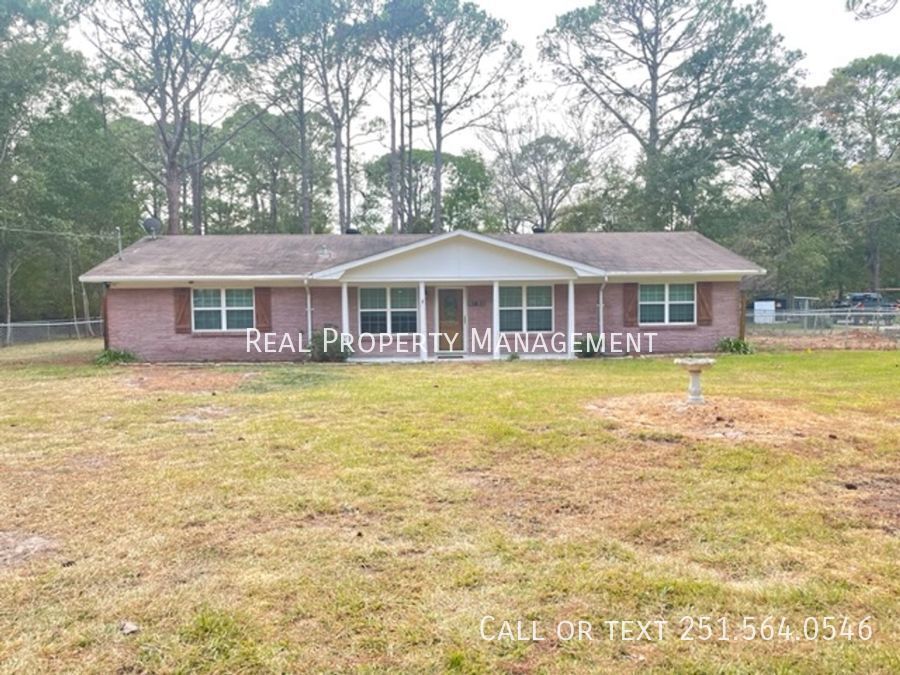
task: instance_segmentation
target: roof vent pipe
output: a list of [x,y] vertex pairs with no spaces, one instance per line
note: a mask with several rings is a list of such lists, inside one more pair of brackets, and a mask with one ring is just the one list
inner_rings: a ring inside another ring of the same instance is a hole
[[532,232],[535,234],[541,234],[546,232],[545,228],[541,226],[536,225],[532,227]]

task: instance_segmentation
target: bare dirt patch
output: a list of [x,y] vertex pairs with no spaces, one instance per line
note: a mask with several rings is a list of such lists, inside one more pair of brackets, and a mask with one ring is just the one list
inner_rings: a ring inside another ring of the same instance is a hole
[[851,497],[856,511],[872,526],[881,529],[890,534],[900,534],[900,477],[892,475],[856,472],[837,487]]
[[836,330],[827,333],[811,334],[754,334],[749,336],[749,340],[754,346],[762,351],[780,351],[833,350],[837,349],[852,350],[895,350],[900,349],[900,341],[896,333],[885,333],[872,330]]
[[213,405],[195,407],[187,412],[171,417],[172,421],[191,423],[195,423],[226,418],[232,414],[232,409],[226,407]]
[[55,550],[56,544],[53,540],[36,534],[11,531],[0,531],[0,568],[17,566],[36,556]]
[[698,440],[709,439],[756,442],[772,445],[786,445],[794,443],[799,439],[812,438],[836,441],[871,430],[871,425],[878,423],[867,415],[856,415],[853,420],[833,418],[818,414],[791,401],[748,400],[736,397],[708,397],[704,405],[690,405],[682,396],[656,393],[625,396],[599,400],[586,406],[590,412],[614,423],[610,428],[615,433],[641,441],[678,442],[684,439]]
[[229,391],[234,389],[244,382],[256,376],[257,372],[239,372],[223,370],[213,366],[197,366],[195,367],[149,365],[129,367],[129,371],[133,370],[124,381],[128,387],[149,391],[202,392]]
[[[471,490],[477,513],[495,523],[501,523],[521,536],[566,537],[595,532],[600,528],[612,531],[629,530],[640,523],[663,519],[672,488],[661,475],[667,467],[674,467],[677,461],[668,453],[652,445],[634,443],[623,453],[607,454],[586,453],[564,459],[520,458],[513,466],[459,471],[456,478]],[[641,543],[655,545],[660,543],[650,532]]]

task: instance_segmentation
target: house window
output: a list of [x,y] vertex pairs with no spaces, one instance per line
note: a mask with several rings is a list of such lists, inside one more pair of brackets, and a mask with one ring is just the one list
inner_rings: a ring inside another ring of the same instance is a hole
[[192,296],[193,312],[193,330],[201,332],[206,331],[229,331],[242,330],[254,327],[254,289],[242,288],[240,289],[193,289]]
[[409,287],[400,287],[396,288],[360,288],[359,293],[359,325],[360,333],[381,334],[387,333],[400,334],[416,333],[418,329],[417,289]]
[[504,332],[548,332],[553,330],[553,286],[504,286],[499,288],[499,308],[500,330]]
[[641,284],[639,288],[639,324],[695,324],[695,283],[687,284]]

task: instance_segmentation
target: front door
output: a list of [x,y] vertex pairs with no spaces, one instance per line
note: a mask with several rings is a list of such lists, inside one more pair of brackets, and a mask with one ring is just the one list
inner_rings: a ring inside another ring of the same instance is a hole
[[438,303],[438,328],[439,336],[438,347],[440,351],[462,352],[464,348],[463,305],[463,289],[438,289],[437,293]]

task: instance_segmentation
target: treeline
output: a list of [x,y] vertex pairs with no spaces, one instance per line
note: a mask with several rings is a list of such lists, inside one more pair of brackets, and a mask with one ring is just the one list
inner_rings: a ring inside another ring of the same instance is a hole
[[539,59],[528,64],[502,22],[474,4],[455,0],[94,0],[6,0],[0,7],[0,287],[6,320],[96,314],[97,292],[79,287],[77,275],[115,251],[118,226],[126,244],[143,234],[137,224],[150,215],[164,221],[167,234],[262,232],[436,232],[459,228],[487,231],[697,230],[749,256],[771,271],[761,284],[770,292],[823,296],[854,290],[900,287],[900,56],[874,55],[839,68],[825,87],[805,87],[801,54],[789,49],[766,21],[764,4],[723,0],[608,0],[562,14],[538,40]]

